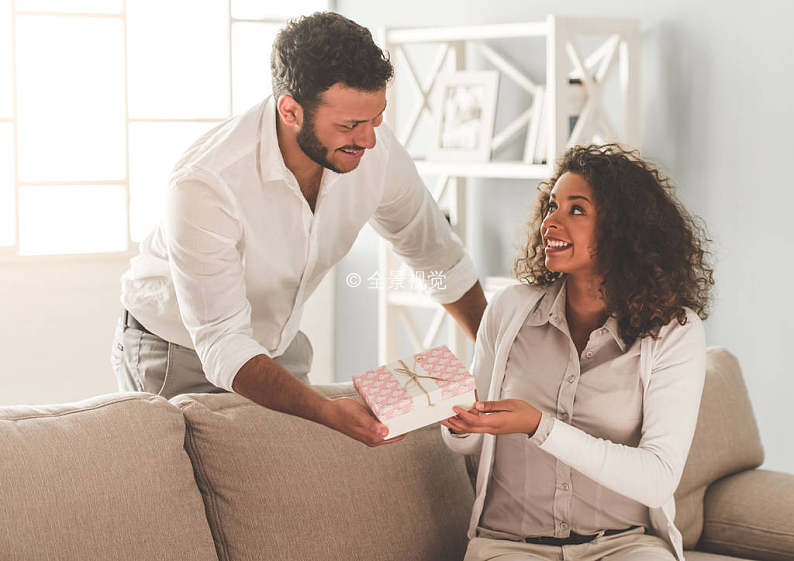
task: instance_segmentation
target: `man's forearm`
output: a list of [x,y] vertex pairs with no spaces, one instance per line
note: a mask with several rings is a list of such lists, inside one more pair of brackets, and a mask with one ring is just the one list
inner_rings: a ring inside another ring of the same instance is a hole
[[234,378],[232,389],[237,393],[267,408],[308,419],[323,424],[327,424],[327,406],[330,400],[317,393],[297,379],[273,359],[264,355],[257,355],[245,363]]
[[469,338],[473,341],[476,339],[476,334],[484,311],[487,304],[482,288],[478,280],[462,297],[455,302],[443,305],[446,310],[458,323]]
[[298,380],[278,363],[265,355],[257,355],[248,361],[238,372],[232,384],[232,389],[237,393],[267,408],[296,416],[319,423],[338,431],[369,446],[377,446],[402,440],[404,435],[384,441],[389,429],[377,420],[365,406],[353,399],[343,398],[332,400],[326,398]]

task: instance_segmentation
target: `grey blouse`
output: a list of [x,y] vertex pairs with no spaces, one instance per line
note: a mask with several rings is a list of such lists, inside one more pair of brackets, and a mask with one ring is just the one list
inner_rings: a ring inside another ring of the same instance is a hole
[[501,399],[517,398],[527,401],[542,411],[544,418],[532,439],[520,434],[498,435],[496,443],[494,468],[478,530],[479,535],[518,540],[527,536],[545,536],[568,537],[572,531],[582,534],[594,534],[607,529],[620,529],[635,525],[650,526],[648,507],[601,486],[539,448],[550,430],[551,418],[555,417],[596,437],[635,448],[641,439],[643,391],[640,375],[640,344],[635,344],[627,349],[619,335],[615,318],[609,318],[602,327],[593,331],[580,357],[570,335],[565,315],[566,289],[564,284],[556,297],[545,324],[527,323],[521,327],[509,352]]

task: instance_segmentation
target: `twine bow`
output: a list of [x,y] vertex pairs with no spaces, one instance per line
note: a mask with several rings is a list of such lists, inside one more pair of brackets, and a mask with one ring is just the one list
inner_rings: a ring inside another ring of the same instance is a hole
[[[434,405],[431,400],[429,392],[424,388],[418,378],[422,378],[445,381],[447,379],[440,377],[420,375],[416,371],[409,368],[402,359],[398,361],[403,367],[394,369],[395,373],[406,375],[410,378],[404,385],[404,389],[408,384],[413,383],[425,393],[429,407]],[[416,367],[416,359],[414,359],[414,370]]]

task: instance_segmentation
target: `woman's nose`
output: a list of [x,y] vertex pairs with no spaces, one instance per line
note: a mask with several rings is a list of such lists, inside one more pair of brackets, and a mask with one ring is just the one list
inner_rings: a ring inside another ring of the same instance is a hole
[[550,229],[558,229],[558,224],[556,218],[556,214],[550,211],[543,220],[541,225],[543,230]]

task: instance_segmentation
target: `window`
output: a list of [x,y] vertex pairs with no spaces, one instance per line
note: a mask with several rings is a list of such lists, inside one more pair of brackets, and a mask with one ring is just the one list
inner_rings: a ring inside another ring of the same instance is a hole
[[330,8],[328,0],[305,0],[283,3],[243,0],[0,0],[0,255],[63,255],[128,252],[155,227],[164,203],[168,176],[180,153],[209,128],[257,103],[270,94],[269,52],[276,33],[289,17]]

